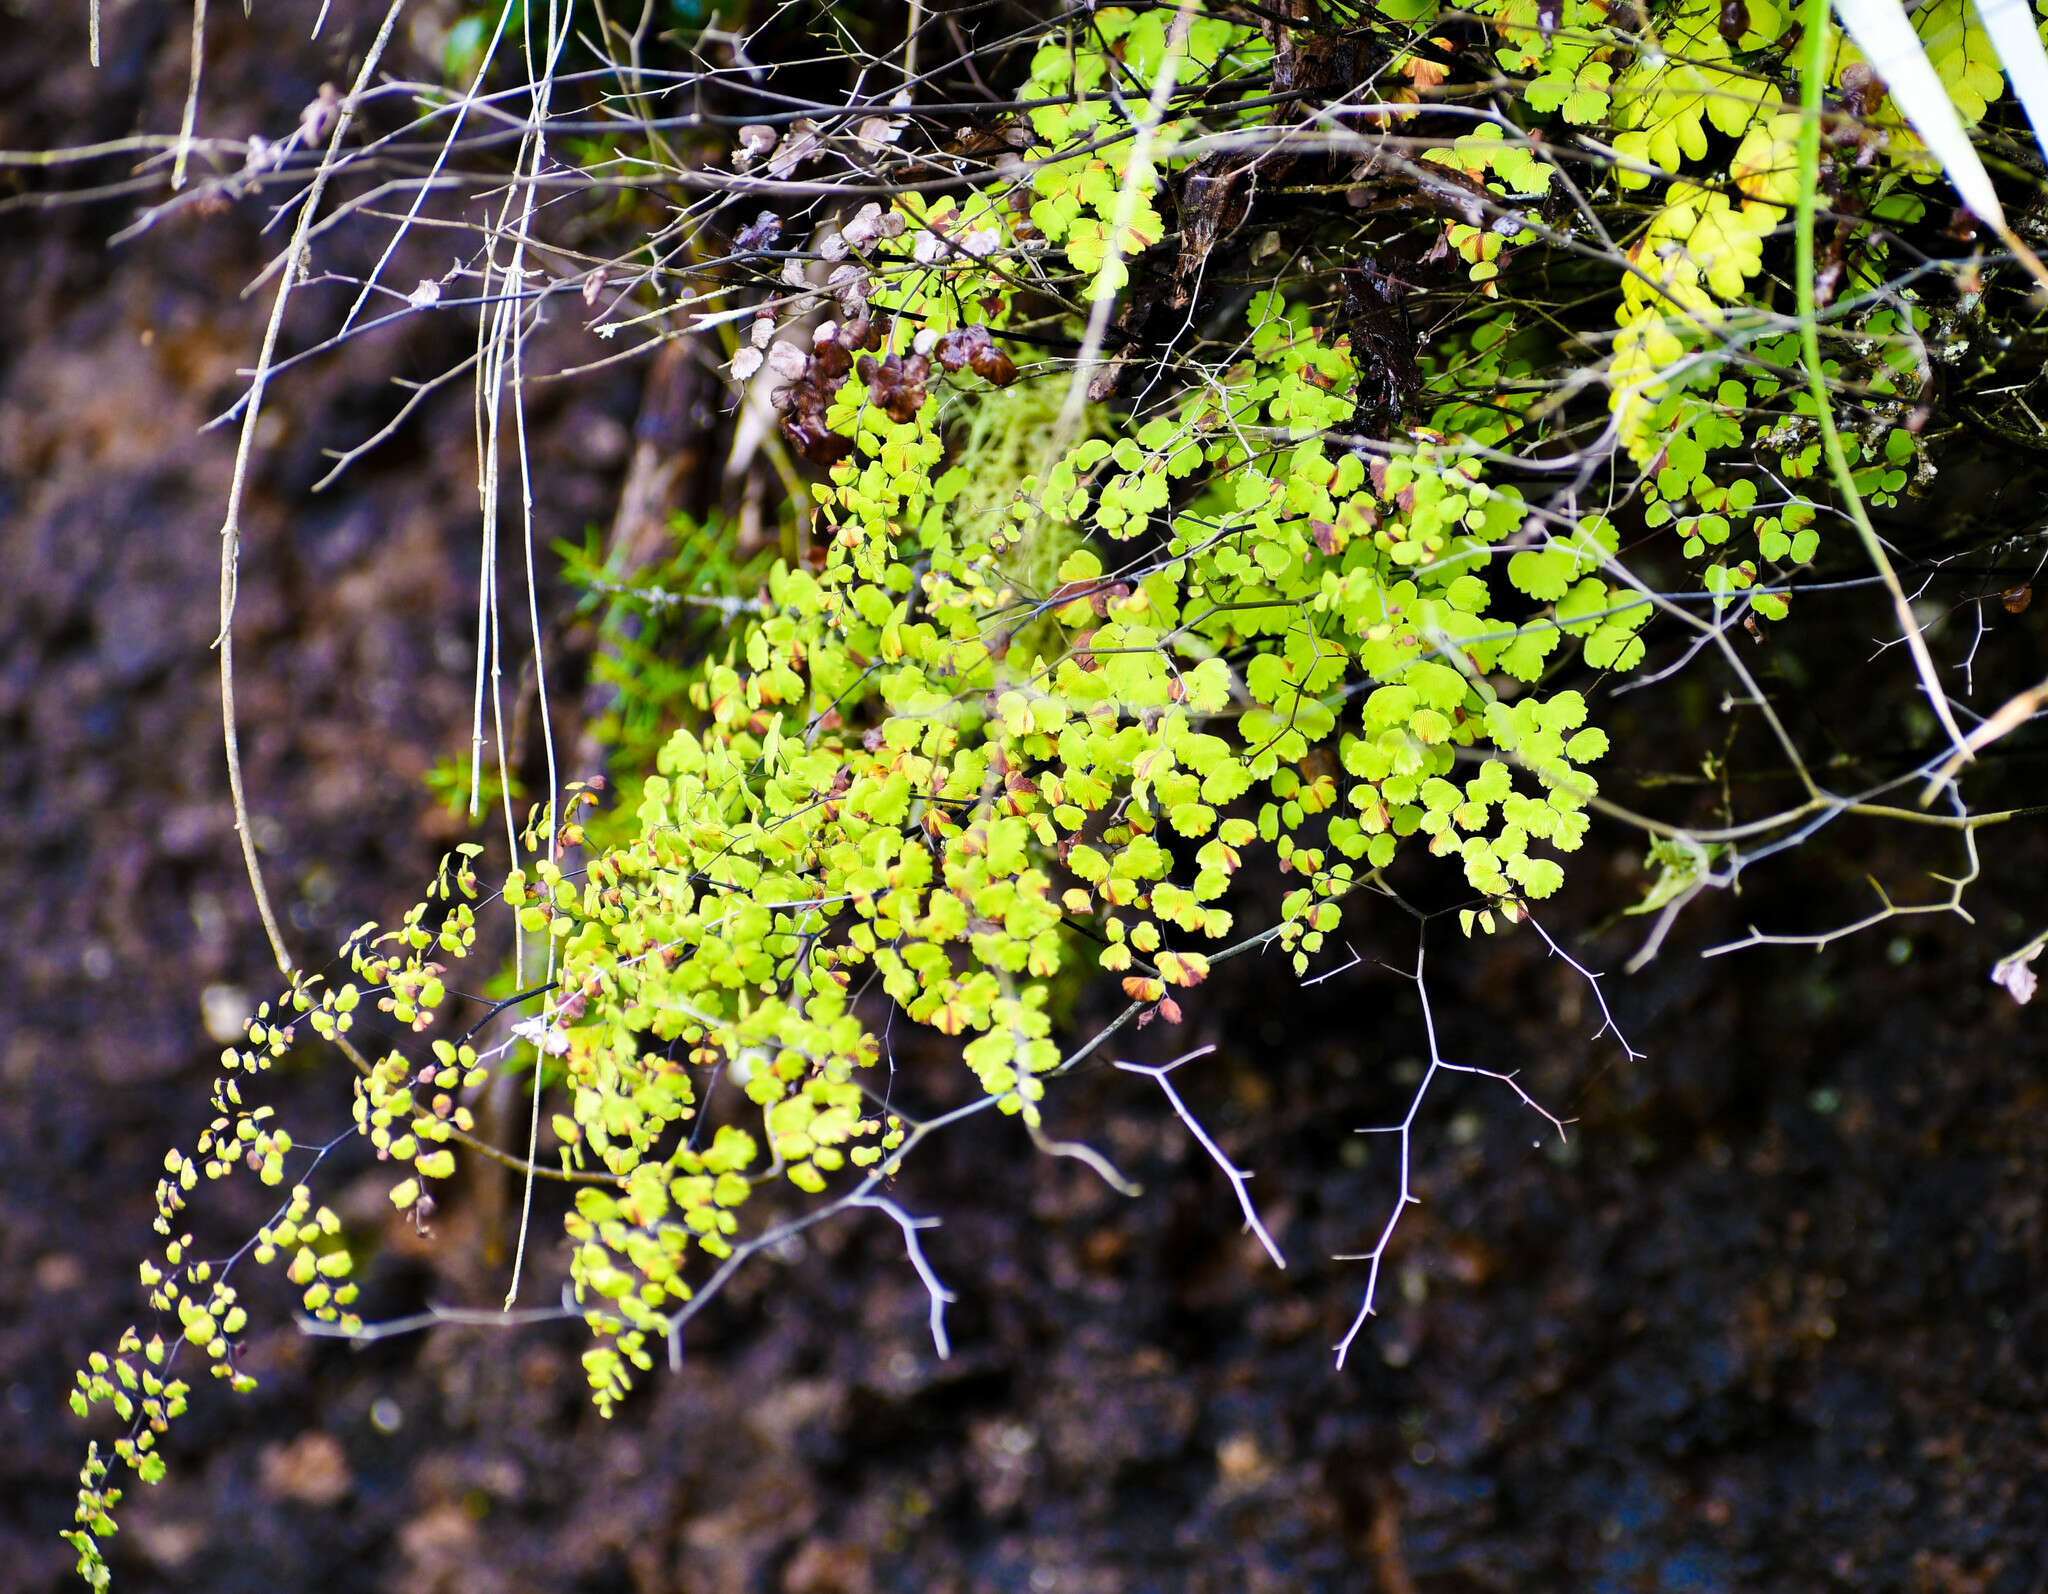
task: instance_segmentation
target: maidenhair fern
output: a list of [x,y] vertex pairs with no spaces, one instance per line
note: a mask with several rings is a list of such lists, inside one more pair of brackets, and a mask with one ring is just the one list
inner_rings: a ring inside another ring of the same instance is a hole
[[[352,937],[345,981],[299,980],[225,1057],[211,1126],[158,1188],[163,1253],[141,1271],[159,1322],[80,1374],[77,1409],[110,1406],[130,1427],[112,1454],[153,1482],[156,1438],[190,1398],[170,1369],[182,1345],[235,1385],[241,1263],[281,1264],[314,1319],[357,1328],[341,1225],[257,1088],[266,1069],[311,1038],[340,1044],[356,1065],[353,1130],[393,1165],[392,1203],[417,1211],[476,1140],[467,1098],[499,1063],[443,1032],[450,970],[475,944],[480,905],[500,894],[548,970],[530,1042],[559,1175],[579,1185],[565,1228],[593,1398],[607,1412],[674,1337],[706,1274],[737,1254],[754,1191],[778,1180],[812,1196],[872,1188],[917,1138],[874,1090],[881,1003],[952,1042],[987,1100],[1035,1128],[1048,1079],[1064,1066],[1061,989],[1096,971],[1120,988],[1131,1014],[1175,1023],[1220,954],[1271,942],[1303,973],[1324,952],[1351,895],[1407,854],[1438,858],[1491,926],[1557,891],[1588,827],[1608,735],[1590,720],[1590,684],[1641,667],[1660,598],[1616,562],[1625,529],[1667,536],[1716,602],[1814,557],[1819,441],[1771,274],[1800,185],[1782,13],[1766,1],[1678,0],[1649,18],[1601,0],[1481,0],[1478,34],[1417,0],[1384,6],[1358,82],[1322,82],[1300,32],[1231,8],[1075,11],[1045,31],[987,174],[851,206],[772,276],[735,373],[777,386],[786,443],[818,468],[800,519],[808,556],[778,561],[660,696],[680,717],[630,783],[632,809],[586,835],[587,790],[535,810],[528,856],[488,894],[469,848],[398,928]],[[1870,425],[1846,440],[1867,496],[1897,495],[1917,468],[1915,353],[1928,311],[1899,295],[1859,300],[1933,196],[1923,153],[1873,105],[1835,141],[1830,180],[1863,192],[1832,247],[1843,320],[1828,378],[1859,383]],[[1210,281],[1174,248],[1268,226],[1253,193],[1293,183],[1381,219],[1371,247],[1463,273],[1424,336],[1406,325],[1399,284],[1356,232],[1273,226],[1261,281]],[[1069,365],[1098,291],[1171,297],[1188,356],[1124,374],[1116,320],[1096,371]],[[231,1259],[199,1261],[184,1209],[199,1185],[245,1168],[282,1193],[275,1218]],[[1917,22],[1978,115],[1999,87],[1958,0],[1933,0]],[[95,1448],[72,1537],[95,1584],[117,1494]],[[795,172],[826,133],[748,129],[737,168]],[[1170,53],[1179,83],[1146,171],[1128,171],[1135,126]],[[754,1116],[696,1133],[713,1068],[741,1086]],[[1246,875],[1280,881],[1278,919],[1247,924]],[[1847,46],[1829,69],[1842,95],[1868,89]],[[401,1042],[358,1049],[373,1013]]]

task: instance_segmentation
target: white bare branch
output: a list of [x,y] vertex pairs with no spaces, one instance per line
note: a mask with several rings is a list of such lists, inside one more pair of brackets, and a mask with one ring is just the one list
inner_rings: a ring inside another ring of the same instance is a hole
[[1159,1085],[1176,1114],[1229,1180],[1236,1195],[1248,1229],[1255,1234],[1277,1268],[1286,1268],[1284,1256],[1260,1217],[1249,1195],[1248,1182],[1254,1174],[1238,1168],[1210,1136],[1174,1088],[1167,1075],[1185,1063],[1214,1052],[1214,1045],[1206,1045],[1162,1065],[1150,1066],[1119,1060],[1113,1065],[1120,1070],[1150,1077]]

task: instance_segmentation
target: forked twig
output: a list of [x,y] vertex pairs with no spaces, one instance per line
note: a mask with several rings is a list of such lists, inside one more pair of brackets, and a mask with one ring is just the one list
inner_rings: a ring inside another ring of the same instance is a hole
[[1425,948],[1419,945],[1413,974],[1401,973],[1416,985],[1422,1011],[1430,1059],[1405,1114],[1398,1124],[1359,1131],[1363,1133],[1392,1133],[1398,1137],[1400,1178],[1397,1200],[1371,1252],[1335,1257],[1337,1261],[1368,1261],[1370,1267],[1362,1303],[1347,1332],[1335,1348],[1336,1366],[1342,1368],[1356,1339],[1368,1318],[1375,1315],[1376,1293],[1382,1266],[1405,1207],[1421,1203],[1412,1186],[1412,1138],[1414,1123],[1438,1072],[1463,1073],[1491,1079],[1508,1085],[1525,1105],[1535,1111],[1555,1128],[1561,1142],[1567,1139],[1565,1122],[1536,1101],[1512,1073],[1448,1062],[1442,1057],[1424,975]]
[[929,1324],[936,1353],[941,1360],[950,1358],[950,1344],[945,1327],[944,1308],[956,1300],[956,1296],[943,1286],[925,1255],[918,1237],[919,1230],[939,1227],[940,1221],[937,1217],[914,1218],[894,1201],[883,1197],[865,1195],[849,1200],[849,1205],[882,1211],[895,1221],[902,1233],[908,1257],[929,1295]]
[[1623,1034],[1608,1005],[1600,982],[1604,976],[1590,971],[1563,949],[1524,906],[1522,916],[1545,942],[1551,952],[1579,974],[1593,991],[1604,1021],[1591,1039],[1597,1040],[1611,1031],[1631,1061],[1642,1060],[1648,1055],[1634,1049]]
[[1211,1043],[1191,1051],[1164,1065],[1152,1066],[1119,1060],[1113,1065],[1120,1070],[1150,1077],[1159,1085],[1176,1114],[1230,1181],[1244,1216],[1246,1225],[1257,1237],[1276,1266],[1285,1269],[1285,1259],[1257,1212],[1246,1187],[1253,1173],[1238,1168],[1210,1136],[1174,1088],[1168,1076],[1173,1070],[1194,1059],[1215,1052]]

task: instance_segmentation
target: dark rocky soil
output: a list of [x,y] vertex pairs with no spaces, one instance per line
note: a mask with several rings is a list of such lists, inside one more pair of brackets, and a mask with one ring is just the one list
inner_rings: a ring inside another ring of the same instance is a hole
[[[681,1374],[657,1373],[611,1423],[582,1398],[574,1330],[445,1330],[356,1352],[299,1336],[275,1294],[247,1349],[263,1389],[241,1402],[202,1389],[162,1488],[132,1495],[115,1565],[120,1589],[399,1594],[1290,1591],[2036,1594],[2048,1588],[2048,1296],[2042,1201],[2048,1122],[2041,1011],[2014,1007],[1983,972],[2042,912],[2048,857],[2038,833],[1989,843],[1977,925],[1918,919],[1812,953],[1696,954],[1744,922],[1820,925],[1863,911],[1861,870],[1905,881],[1948,859],[1846,827],[1729,902],[1704,903],[1644,974],[1606,982],[1639,1062],[1602,1039],[1589,986],[1526,935],[1471,946],[1435,930],[1430,990],[1449,1058],[1509,1070],[1576,1123],[1562,1153],[1500,1086],[1453,1078],[1432,1099],[1379,1316],[1342,1373],[1330,1366],[1364,1271],[1326,1258],[1369,1248],[1396,1189],[1393,1143],[1352,1132],[1404,1111],[1424,1044],[1415,988],[1374,963],[1413,963],[1408,921],[1363,908],[1346,933],[1362,965],[1306,991],[1271,964],[1218,974],[1176,1037],[1220,1051],[1180,1075],[1186,1095],[1242,1166],[1291,1266],[1277,1274],[1239,1227],[1229,1188],[1145,1080],[1101,1070],[1058,1094],[1055,1128],[1090,1137],[1146,1188],[1129,1201],[1000,1124],[976,1123],[913,1162],[899,1198],[946,1221],[925,1243],[955,1292],[952,1361],[934,1360],[923,1293],[884,1219],[842,1219],[749,1273],[700,1321]],[[0,1171],[0,1592],[69,1587],[60,1543],[85,1432],[62,1406],[73,1368],[138,1311],[134,1274],[163,1149],[193,1134],[213,1053],[201,1011],[270,984],[228,822],[213,659],[219,524],[232,440],[197,429],[231,397],[264,309],[236,296],[265,253],[254,212],[198,218],[107,252],[128,211],[113,204],[0,217]],[[406,903],[458,827],[428,808],[420,774],[466,741],[477,554],[471,414],[459,393],[322,496],[320,447],[362,436],[391,412],[391,370],[431,374],[455,342],[352,344],[281,388],[249,519],[239,620],[243,723],[259,842],[301,947]],[[0,45],[0,147],[22,149],[175,124],[189,12],[142,0],[109,7],[109,64],[94,78],[69,9],[10,23]],[[304,9],[261,0],[251,23],[218,4],[212,131],[285,126],[362,35],[361,7],[338,6],[325,46],[306,46]],[[549,536],[610,517],[641,380],[635,369],[551,391],[535,418]],[[375,1314],[502,1291],[503,1188],[478,1179],[425,1241],[387,1224],[367,1279]],[[1629,859],[1591,852],[1546,922],[1561,937],[1630,899]],[[342,1077],[308,1071],[283,1085],[307,1129],[343,1120]],[[344,1163],[334,1188],[366,1233],[384,1221],[362,1163]],[[2004,640],[2015,681],[2041,674],[2039,607]],[[1566,944],[1595,967],[1617,968],[1635,941],[1624,932]],[[1869,625],[1809,645],[1860,670]],[[1873,712],[1862,693],[1834,710],[1848,730]]]

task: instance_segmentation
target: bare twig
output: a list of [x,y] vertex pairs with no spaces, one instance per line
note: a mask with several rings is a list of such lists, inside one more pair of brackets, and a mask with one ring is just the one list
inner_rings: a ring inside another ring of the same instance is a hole
[[1152,178],[1152,154],[1167,108],[1172,100],[1195,12],[1195,0],[1179,0],[1153,90],[1132,144],[1105,245],[1104,258],[1094,283],[1090,312],[1079,355],[1055,429],[1055,453],[1071,441],[1083,415],[1116,295],[1117,274],[1124,271],[1124,240]]
[[1647,1054],[1636,1051],[1626,1040],[1608,1005],[1600,982],[1603,976],[1587,969],[1559,946],[1553,937],[1525,907],[1521,914],[1544,941],[1551,952],[1579,974],[1593,992],[1600,1009],[1603,1022],[1592,1038],[1596,1040],[1611,1032],[1630,1060],[1642,1060]]
[[496,1308],[462,1308],[431,1305],[423,1311],[408,1316],[348,1327],[336,1322],[325,1322],[303,1313],[296,1314],[297,1327],[308,1336],[344,1339],[357,1344],[373,1343],[445,1326],[466,1326],[496,1328],[520,1327],[583,1318],[585,1311],[574,1303],[572,1289],[565,1285],[560,1306],[511,1310]]
[[941,1360],[950,1358],[950,1344],[945,1327],[944,1308],[957,1298],[942,1285],[924,1254],[918,1235],[920,1230],[938,1226],[940,1220],[930,1217],[914,1218],[894,1201],[884,1197],[866,1195],[851,1199],[848,1205],[882,1211],[896,1222],[902,1234],[909,1259],[927,1291],[929,1299],[929,1325],[936,1353]]
[[1993,742],[2009,734],[2041,712],[2048,703],[2048,678],[2013,696],[1974,729],[1929,780],[1920,797],[1922,807],[1931,803],[1943,787],[1953,781],[1963,764]]
[[[207,0],[194,0],[190,49],[188,89],[183,108],[181,126],[170,181],[173,190],[183,189],[186,181],[187,166],[195,128],[203,65]],[[91,25],[93,64],[97,67],[97,17],[96,11]]]
[[1409,1205],[1419,1204],[1421,1198],[1413,1193],[1412,1144],[1415,1122],[1436,1076],[1441,1072],[1472,1074],[1506,1084],[1525,1105],[1541,1115],[1556,1131],[1561,1142],[1566,1138],[1566,1123],[1534,1100],[1512,1073],[1447,1062],[1441,1055],[1425,978],[1423,947],[1419,945],[1414,972],[1405,976],[1415,983],[1422,1009],[1429,1059],[1405,1114],[1397,1124],[1359,1132],[1395,1134],[1399,1149],[1399,1184],[1396,1201],[1371,1252],[1335,1258],[1346,1261],[1367,1261],[1370,1266],[1361,1306],[1349,1328],[1335,1348],[1336,1364],[1341,1370],[1359,1333],[1375,1310],[1376,1293],[1382,1266],[1402,1215]]
[[1248,1192],[1248,1182],[1253,1174],[1237,1167],[1209,1135],[1176,1091],[1168,1077],[1171,1071],[1196,1058],[1210,1054],[1215,1050],[1214,1045],[1205,1045],[1164,1065],[1150,1066],[1119,1060],[1113,1065],[1118,1069],[1151,1077],[1164,1093],[1176,1114],[1223,1172],[1236,1194],[1246,1225],[1257,1237],[1276,1267],[1285,1268],[1285,1259],[1257,1212]]
[[1056,1139],[1048,1135],[1040,1123],[1027,1118],[1026,1126],[1035,1146],[1047,1155],[1079,1161],[1119,1194],[1133,1198],[1142,1194],[1142,1188],[1122,1175],[1109,1160],[1084,1142]]
[[[394,0],[365,57],[354,88],[338,110],[325,155],[304,201],[258,357],[235,460],[221,537],[220,626],[218,637],[224,742],[235,822],[254,898],[279,971],[289,974],[294,966],[266,888],[251,825],[245,792],[235,709],[233,646],[233,620],[238,587],[241,505],[255,448],[264,391],[294,283],[304,268],[309,231],[351,122],[356,101],[373,78],[405,1]],[[197,93],[203,0],[196,0],[192,95]]]

